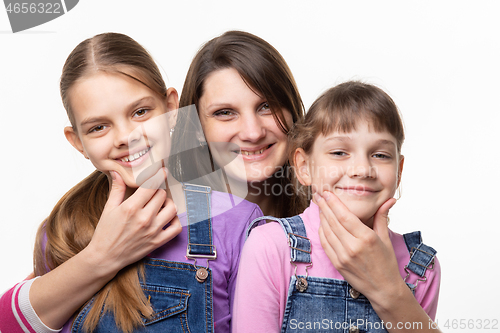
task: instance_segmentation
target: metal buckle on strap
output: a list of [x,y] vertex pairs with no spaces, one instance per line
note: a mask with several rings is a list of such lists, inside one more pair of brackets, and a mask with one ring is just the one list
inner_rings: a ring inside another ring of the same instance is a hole
[[[426,282],[427,280],[427,276],[426,278],[425,274],[423,278],[418,278],[415,282],[413,289],[412,287],[411,290],[414,291],[417,287],[419,282]],[[407,274],[404,279],[405,284],[406,283],[408,278],[410,275],[410,271],[408,270],[408,266],[407,264],[404,268]]]
[[430,265],[426,266],[412,260],[411,258],[412,258],[414,254],[414,250],[416,250],[426,254],[432,257],[435,255],[415,247],[412,247],[412,249],[410,253],[410,262],[425,268],[427,269],[431,269],[431,271],[434,267],[434,258],[432,260],[429,264]]
[[296,250],[310,254],[311,254],[311,251],[309,251],[297,248],[292,246],[292,241],[290,237],[290,235],[304,239],[309,241],[309,238],[292,233],[288,233],[287,238],[288,236],[288,241],[289,247],[295,250]]
[[[211,188],[207,186],[198,185],[194,184],[186,183],[182,183],[182,188],[186,191],[203,193],[207,194],[211,192]],[[191,187],[195,187],[199,189],[196,189],[188,188],[188,186]]]
[[294,266],[295,267],[294,274],[296,278],[296,289],[300,292],[304,292],[308,287],[307,276],[308,278],[308,268],[311,268],[312,266],[312,262],[307,265],[306,264],[305,270],[306,274],[304,278],[300,277],[298,277],[297,272],[298,265],[294,262],[291,262]]
[[[217,257],[217,252],[215,246],[216,245],[196,244],[191,243],[187,245],[186,256],[189,259],[201,258],[209,260],[215,260]],[[206,246],[212,248],[213,248],[213,254],[192,254],[190,253],[191,245],[202,246]]]

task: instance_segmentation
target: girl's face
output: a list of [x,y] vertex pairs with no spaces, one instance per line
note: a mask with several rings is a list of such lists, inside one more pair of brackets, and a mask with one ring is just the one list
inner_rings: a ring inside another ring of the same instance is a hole
[[144,169],[152,164],[168,157],[170,146],[169,128],[166,115],[152,120],[158,116],[163,115],[168,111],[177,109],[177,92],[172,88],[168,90],[166,98],[160,96],[144,85],[133,79],[121,74],[98,72],[75,83],[70,92],[70,101],[75,118],[76,128],[69,127],[65,128],[65,134],[69,142],[87,158],[91,161],[98,170],[108,174],[112,170],[118,172],[128,187],[136,188],[136,176]]
[[404,159],[397,151],[397,142],[395,137],[388,132],[374,132],[367,122],[363,121],[356,124],[356,130],[347,133],[333,132],[326,136],[321,135],[315,140],[312,151],[308,156],[300,147],[294,154],[297,175],[302,184],[312,186],[312,191],[320,193],[325,190],[331,191],[359,218],[370,227],[373,225],[373,216],[383,203],[394,196],[400,180]]
[[[266,99],[260,96],[247,85],[236,70],[232,68],[217,70],[209,75],[204,83],[204,92],[199,101],[199,115],[206,139],[210,146],[220,151],[213,155],[219,165],[227,163],[218,160],[217,156],[226,156],[231,155],[235,157],[239,154],[243,161],[244,168],[232,172],[232,176],[241,180],[245,179],[249,182],[260,182],[272,176],[287,160],[287,135],[283,133],[274,119]],[[292,114],[287,110],[282,110],[289,126],[292,122]]]

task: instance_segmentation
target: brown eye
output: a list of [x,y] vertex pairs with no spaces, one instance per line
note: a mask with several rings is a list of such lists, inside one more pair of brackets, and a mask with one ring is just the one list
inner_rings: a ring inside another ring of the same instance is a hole
[[145,109],[141,109],[137,110],[134,114],[134,116],[140,117],[145,115],[149,110]]
[[229,117],[234,115],[234,114],[231,110],[227,109],[221,109],[223,110],[218,110],[213,113],[213,116],[216,117]]
[[330,155],[339,156],[343,156],[347,155],[347,153],[343,151],[334,151],[330,152]]
[[99,132],[105,129],[105,126],[103,125],[99,125],[92,127],[88,132],[88,133]]
[[391,157],[389,155],[381,153],[375,153],[377,154],[373,154],[372,156],[378,159],[390,159]]

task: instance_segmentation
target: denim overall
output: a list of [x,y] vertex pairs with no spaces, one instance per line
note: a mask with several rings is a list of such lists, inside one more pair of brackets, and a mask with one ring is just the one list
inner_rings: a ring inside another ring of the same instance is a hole
[[[349,285],[348,281],[318,277],[308,277],[307,268],[312,267],[311,256],[311,247],[302,218],[298,216],[287,218],[277,218],[267,216],[256,219],[252,222],[247,231],[247,236],[260,220],[271,220],[280,223],[286,234],[291,251],[291,262],[295,267],[295,275],[291,277],[288,293],[287,302],[281,332],[341,332],[345,333],[368,332],[387,332],[382,322],[372,307],[368,299]],[[410,261],[405,267],[407,281],[411,271],[419,276],[415,284],[406,283],[413,293],[419,281],[426,281],[425,273],[428,268],[432,269],[436,251],[422,243],[420,231],[403,235],[410,255]],[[306,276],[296,275],[297,263],[306,264]]]
[[[194,263],[175,262],[158,259],[145,259],[145,282],[140,284],[154,311],[153,317],[143,319],[144,326],[136,328],[133,332],[206,333],[212,333],[214,328],[212,306],[213,299],[212,276],[211,271],[208,267],[196,266],[196,258],[202,258],[213,261],[217,257],[216,250],[212,239],[211,202],[210,187],[195,185],[184,183],[183,187],[186,201],[188,226],[188,238],[187,259],[194,259]],[[107,312],[102,314],[97,327],[93,332],[104,333],[122,332],[116,325],[113,313]],[[92,299],[81,311],[77,316],[71,328],[71,333],[84,333],[83,323],[92,305]]]

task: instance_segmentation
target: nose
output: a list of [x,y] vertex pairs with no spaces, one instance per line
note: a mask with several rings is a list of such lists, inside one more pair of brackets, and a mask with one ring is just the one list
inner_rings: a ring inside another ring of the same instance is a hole
[[352,160],[352,164],[348,166],[347,175],[352,178],[377,178],[377,172],[376,168],[372,164],[369,157],[365,156],[359,156]]
[[142,135],[142,131],[141,127],[131,123],[121,123],[116,125],[115,126],[115,146],[118,147],[131,146],[132,144],[140,139]]
[[243,117],[241,121],[239,131],[239,138],[243,141],[257,142],[261,139],[266,136],[266,130],[265,125],[263,121],[260,116],[253,112]]

